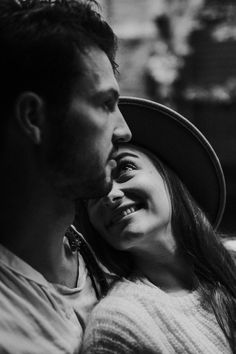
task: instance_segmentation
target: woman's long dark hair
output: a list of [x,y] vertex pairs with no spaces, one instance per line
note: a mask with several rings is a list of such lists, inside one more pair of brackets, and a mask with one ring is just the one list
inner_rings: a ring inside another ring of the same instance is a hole
[[232,257],[223,245],[221,235],[215,231],[204,213],[192,197],[187,189],[175,173],[158,161],[155,165],[167,184],[170,195],[172,207],[172,229],[177,241],[180,250],[189,260],[193,264],[195,276],[199,282],[204,304],[211,306],[218,322],[225,335],[228,340],[233,353],[236,353],[236,340],[235,336],[236,328],[236,266]]
[[[193,264],[195,275],[199,283],[204,303],[212,307],[218,322],[230,344],[233,353],[236,353],[236,341],[235,337],[236,327],[236,266],[231,256],[222,243],[220,235],[213,228],[205,215],[176,174],[157,159],[152,157],[152,161],[165,182],[170,195],[172,207],[172,229],[177,241],[180,252]],[[107,268],[109,272],[113,273],[118,277],[128,277],[132,272],[134,266],[130,255],[125,251],[118,251],[109,246],[90,224],[85,206],[81,203],[78,207],[79,213],[79,227],[85,237],[91,245],[102,264]]]

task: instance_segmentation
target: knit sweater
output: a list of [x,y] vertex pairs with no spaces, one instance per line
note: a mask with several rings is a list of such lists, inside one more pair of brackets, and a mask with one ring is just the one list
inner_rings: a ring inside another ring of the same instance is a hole
[[177,353],[181,354],[185,353],[198,354],[202,353],[207,354],[224,354],[231,353],[228,343],[211,310],[202,304],[199,292],[196,290],[186,295],[178,296],[171,295],[161,290],[152,284],[147,280],[138,280],[134,281],[124,280],[117,283],[110,292],[93,310],[85,333],[82,354],[94,353],[99,354],[127,354],[131,353],[136,354],[148,354],[155,353],[168,354]]

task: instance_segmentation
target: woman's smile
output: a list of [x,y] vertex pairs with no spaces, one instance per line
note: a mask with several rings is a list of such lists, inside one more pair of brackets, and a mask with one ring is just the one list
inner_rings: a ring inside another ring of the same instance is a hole
[[114,210],[114,211],[111,216],[111,218],[108,224],[108,227],[110,227],[117,223],[121,221],[128,216],[129,216],[142,208],[142,204],[140,203],[138,204],[130,204],[125,206],[121,206]]

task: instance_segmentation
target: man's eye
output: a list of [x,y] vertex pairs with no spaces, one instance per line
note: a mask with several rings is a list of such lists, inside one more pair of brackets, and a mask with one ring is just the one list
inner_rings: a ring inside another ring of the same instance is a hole
[[107,111],[112,112],[115,110],[115,102],[112,100],[108,100],[104,102],[104,107]]

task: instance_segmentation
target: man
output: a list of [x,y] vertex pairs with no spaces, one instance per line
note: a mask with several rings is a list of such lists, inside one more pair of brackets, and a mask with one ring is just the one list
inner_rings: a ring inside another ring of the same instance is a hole
[[1,153],[1,223],[0,268],[0,353],[78,353],[87,316],[96,299],[84,261],[64,236],[68,227],[73,221],[76,200],[80,198],[95,198],[105,194],[111,189],[111,173],[115,163],[112,158],[118,143],[128,141],[131,134],[118,108],[119,89],[114,74],[115,37],[111,29],[95,10],[93,2],[66,0],[0,0],[0,44],[1,48],[0,63]]

